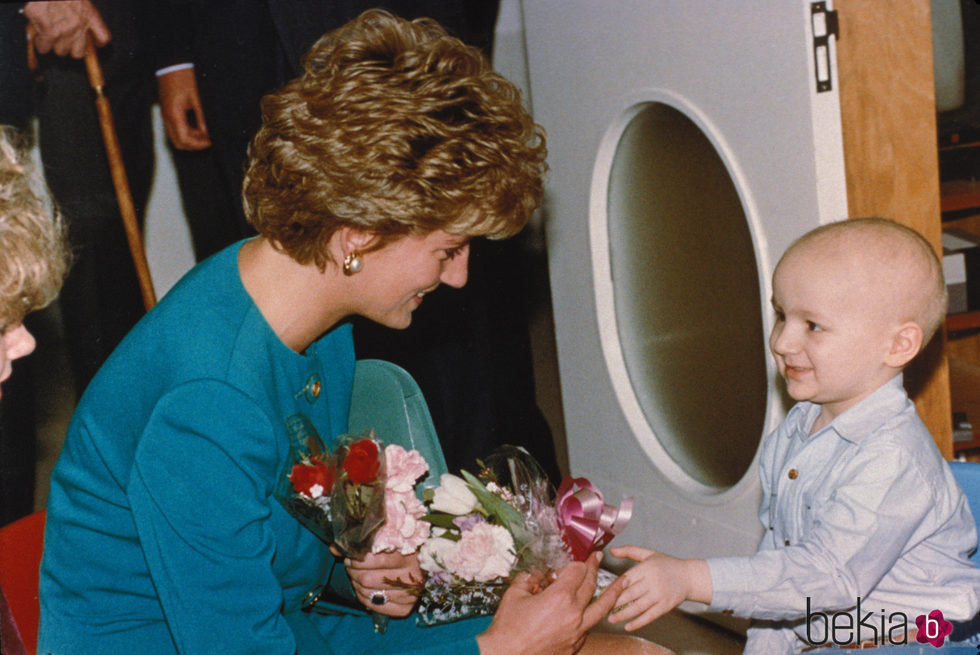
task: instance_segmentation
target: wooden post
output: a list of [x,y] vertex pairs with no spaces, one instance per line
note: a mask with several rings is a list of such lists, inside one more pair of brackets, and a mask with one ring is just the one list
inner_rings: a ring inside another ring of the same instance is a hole
[[[896,220],[920,231],[941,253],[941,223],[930,5],[929,0],[840,0],[834,5],[839,14],[840,34],[837,44],[839,81],[849,213],[851,217],[879,216]],[[919,412],[945,457],[952,458],[952,424],[948,366],[944,350],[945,334],[941,334],[906,372],[906,385],[915,401]]]

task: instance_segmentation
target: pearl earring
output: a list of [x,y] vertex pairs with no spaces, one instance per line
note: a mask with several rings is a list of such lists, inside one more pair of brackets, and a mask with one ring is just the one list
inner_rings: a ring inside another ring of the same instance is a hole
[[345,257],[343,264],[343,271],[345,275],[350,276],[355,274],[361,271],[363,267],[363,262],[358,254],[355,250]]

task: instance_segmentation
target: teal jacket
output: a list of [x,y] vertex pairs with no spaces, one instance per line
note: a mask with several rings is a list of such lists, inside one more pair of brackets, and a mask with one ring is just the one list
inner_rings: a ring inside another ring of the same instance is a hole
[[487,627],[485,619],[420,630],[411,619],[392,621],[385,635],[375,634],[369,616],[308,614],[299,608],[309,592],[324,582],[333,561],[326,545],[289,515],[273,497],[274,484],[287,463],[289,439],[284,419],[299,411],[310,418],[327,441],[346,431],[355,358],[350,325],[339,325],[299,355],[280,342],[244,289],[237,270],[238,243],[194,268],[129,334],[88,387],[74,415],[51,482],[40,586],[41,614],[39,653],[129,655],[222,654],[479,653],[474,636]]

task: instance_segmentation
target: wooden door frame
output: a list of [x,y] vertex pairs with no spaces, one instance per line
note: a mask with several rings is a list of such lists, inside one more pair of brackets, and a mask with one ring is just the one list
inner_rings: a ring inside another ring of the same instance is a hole
[[[840,31],[837,43],[838,69],[848,207],[850,217],[878,216],[890,218],[919,230],[941,252],[941,224],[930,0],[839,0],[834,7],[838,12]],[[945,353],[945,334],[939,334],[906,373],[906,382],[920,414],[947,460],[952,457],[952,419],[948,364]]]

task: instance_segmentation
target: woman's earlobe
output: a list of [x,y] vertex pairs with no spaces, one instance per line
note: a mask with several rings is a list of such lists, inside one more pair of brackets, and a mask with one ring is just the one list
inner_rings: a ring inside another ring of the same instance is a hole
[[343,273],[347,276],[352,276],[359,272],[363,269],[363,261],[357,251],[353,251],[345,257],[342,266]]

